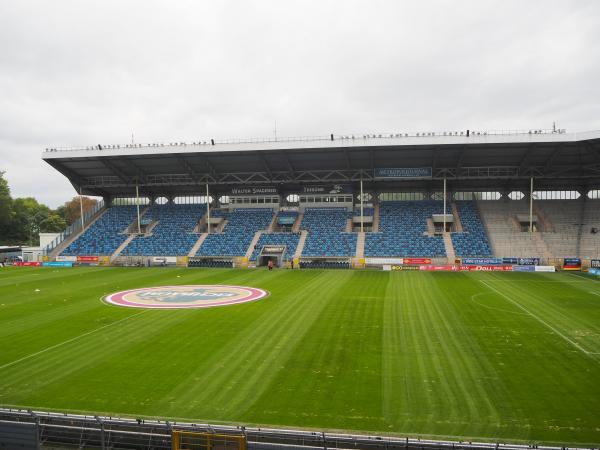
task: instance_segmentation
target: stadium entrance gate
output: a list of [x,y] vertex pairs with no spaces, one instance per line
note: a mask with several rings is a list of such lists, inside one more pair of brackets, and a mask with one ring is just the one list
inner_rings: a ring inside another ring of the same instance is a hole
[[286,245],[266,245],[263,246],[257,259],[257,266],[263,266],[267,265],[269,260],[272,260],[275,266],[280,267],[283,265],[283,260],[286,248]]

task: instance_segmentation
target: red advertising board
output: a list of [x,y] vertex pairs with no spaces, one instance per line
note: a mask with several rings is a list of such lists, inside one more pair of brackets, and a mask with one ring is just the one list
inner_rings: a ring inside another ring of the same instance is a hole
[[28,262],[18,261],[13,263],[13,266],[40,266],[43,264],[40,262]]
[[459,266],[453,265],[420,265],[418,270],[425,271],[457,271],[459,270]]
[[431,260],[430,258],[404,258],[403,260],[403,264],[406,265],[430,265],[432,261]]
[[461,271],[512,271],[512,266],[508,265],[501,266],[485,265],[461,265],[460,268]]
[[98,256],[77,256],[77,262],[98,262]]

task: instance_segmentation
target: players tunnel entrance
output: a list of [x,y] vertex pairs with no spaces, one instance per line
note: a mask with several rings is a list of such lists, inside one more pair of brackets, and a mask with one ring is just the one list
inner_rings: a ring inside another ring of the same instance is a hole
[[271,259],[274,266],[279,267],[283,266],[283,260],[286,248],[285,245],[278,246],[270,245],[263,246],[257,259],[257,266],[266,266]]

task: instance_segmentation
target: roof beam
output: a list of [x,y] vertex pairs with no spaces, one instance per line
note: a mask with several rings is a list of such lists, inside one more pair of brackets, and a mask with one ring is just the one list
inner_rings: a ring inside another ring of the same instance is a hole
[[548,158],[544,166],[543,172],[546,173],[550,170],[554,161],[558,155],[559,155],[562,150],[562,145],[558,145]]
[[124,173],[117,167],[108,159],[106,158],[98,158],[98,159],[101,163],[118,177],[121,181],[127,185],[127,184],[131,184],[131,178]]

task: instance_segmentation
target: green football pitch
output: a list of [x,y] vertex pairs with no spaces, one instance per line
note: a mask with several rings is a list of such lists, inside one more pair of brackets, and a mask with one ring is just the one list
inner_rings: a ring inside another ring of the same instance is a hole
[[[0,406],[37,409],[257,425],[352,431],[474,440],[478,439],[588,446],[600,443],[600,281],[578,274],[380,272],[376,271],[262,270],[129,268],[0,268]],[[132,288],[178,284],[220,284],[250,286],[267,290],[270,296],[250,303],[206,309],[170,310],[131,309],[103,303],[103,295]]]

